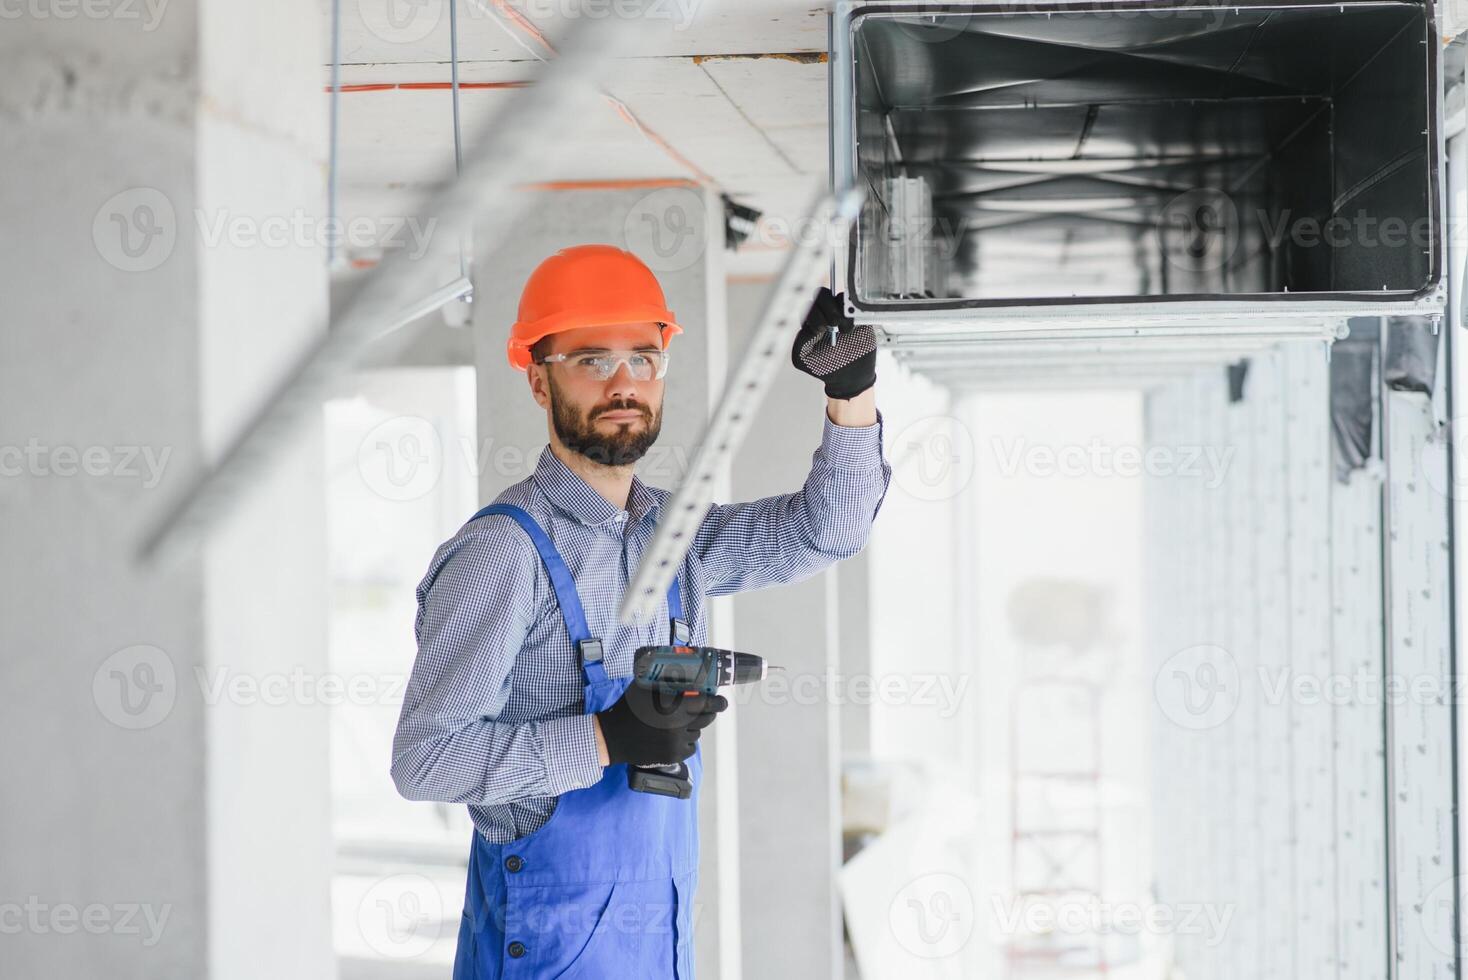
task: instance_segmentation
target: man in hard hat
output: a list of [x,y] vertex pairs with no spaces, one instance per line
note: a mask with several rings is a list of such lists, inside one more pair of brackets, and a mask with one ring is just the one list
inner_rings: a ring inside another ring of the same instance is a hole
[[[693,906],[698,860],[696,807],[701,770],[698,735],[728,704],[721,695],[686,696],[671,713],[648,686],[630,683],[633,652],[644,644],[706,643],[706,597],[802,580],[863,548],[890,479],[874,397],[875,337],[846,316],[839,298],[821,289],[791,347],[794,366],[824,381],[827,398],[822,440],[801,490],[746,503],[711,506],[667,595],[667,613],[648,624],[619,624],[619,602],[652,536],[668,491],[643,484],[633,468],[660,434],[670,338],[682,331],[653,274],[636,256],[607,244],[563,248],[536,267],[525,286],[507,346],[510,364],[527,374],[531,395],[546,412],[549,441],[530,477],[506,489],[437,551],[418,590],[417,655],[394,740],[392,775],[405,798],[468,804],[475,827],[454,977],[692,978]],[[629,789],[627,767],[686,762],[695,792],[687,800]]]

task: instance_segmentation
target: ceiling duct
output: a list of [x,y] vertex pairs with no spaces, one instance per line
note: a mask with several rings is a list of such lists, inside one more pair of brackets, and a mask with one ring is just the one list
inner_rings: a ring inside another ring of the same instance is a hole
[[[1000,339],[1247,337],[1256,346],[1284,338],[1334,338],[1350,316],[1440,316],[1444,305],[1440,38],[1431,2],[1239,3],[916,3],[896,1],[842,4],[831,22],[831,116],[833,180],[868,192],[862,214],[839,252],[837,268],[853,316],[878,326],[893,347],[975,345]],[[915,288],[911,261],[922,262],[921,288]],[[1237,359],[1239,343],[1211,346]]]

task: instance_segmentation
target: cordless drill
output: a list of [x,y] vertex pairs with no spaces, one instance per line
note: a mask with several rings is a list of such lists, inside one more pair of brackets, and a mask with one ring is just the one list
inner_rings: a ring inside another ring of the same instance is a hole
[[[756,655],[707,646],[652,645],[639,648],[634,655],[633,667],[634,683],[655,687],[670,693],[713,695],[719,687],[760,681],[767,675],[769,668],[764,658]],[[687,764],[680,762],[660,766],[628,767],[629,788],[636,791],[685,799],[691,797],[692,785]]]

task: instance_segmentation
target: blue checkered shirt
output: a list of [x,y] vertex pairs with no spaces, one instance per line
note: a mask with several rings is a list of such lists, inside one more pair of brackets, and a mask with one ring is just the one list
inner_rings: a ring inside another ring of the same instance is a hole
[[[400,793],[408,799],[466,803],[477,829],[493,844],[528,835],[548,820],[559,794],[593,785],[602,777],[591,716],[585,714],[580,668],[544,566],[526,532],[508,516],[492,515],[471,521],[437,550],[417,591],[417,653],[394,738],[392,775]],[[679,573],[683,610],[695,644],[706,643],[705,598],[803,580],[863,549],[892,474],[882,454],[881,413],[866,427],[838,426],[827,417],[810,472],[800,490],[745,503],[710,506]],[[532,476],[506,489],[495,500],[524,508],[549,535],[575,579],[591,634],[602,638],[608,675],[629,677],[633,652],[642,645],[669,643],[666,598],[660,615],[643,624],[618,625],[617,606],[656,528],[658,510],[670,492],[632,479],[627,510],[616,508],[545,448]]]

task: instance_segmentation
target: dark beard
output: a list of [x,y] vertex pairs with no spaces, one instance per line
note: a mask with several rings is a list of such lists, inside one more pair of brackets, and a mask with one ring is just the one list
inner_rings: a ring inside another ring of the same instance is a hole
[[623,466],[632,464],[643,457],[660,434],[661,412],[649,419],[646,407],[618,400],[605,407],[602,411],[631,410],[642,410],[647,424],[640,432],[619,427],[614,434],[606,435],[596,430],[592,419],[582,420],[560,396],[553,378],[548,380],[552,398],[552,421],[555,433],[566,448],[594,462],[607,466]]

